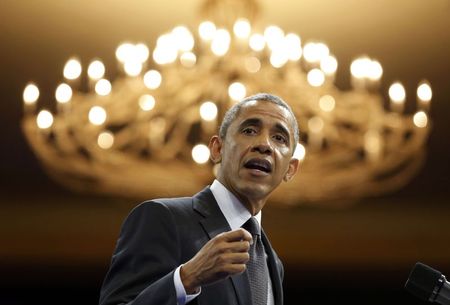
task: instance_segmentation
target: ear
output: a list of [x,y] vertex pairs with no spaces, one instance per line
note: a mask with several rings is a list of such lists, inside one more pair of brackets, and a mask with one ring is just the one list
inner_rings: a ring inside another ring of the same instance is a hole
[[219,136],[215,135],[212,137],[211,138],[208,146],[210,151],[210,160],[215,164],[217,164],[221,162],[222,158],[221,151],[222,153],[222,147],[223,143],[222,140]]
[[283,178],[284,181],[287,182],[291,180],[297,172],[299,168],[299,160],[297,159],[292,158],[290,161],[288,169],[284,177]]

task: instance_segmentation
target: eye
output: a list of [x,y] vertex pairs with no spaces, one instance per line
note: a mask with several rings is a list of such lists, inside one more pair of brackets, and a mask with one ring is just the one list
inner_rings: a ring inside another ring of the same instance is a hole
[[273,138],[278,142],[285,144],[287,144],[287,138],[284,136],[280,134],[275,134]]
[[251,135],[256,133],[256,129],[251,127],[247,127],[243,129],[242,132],[244,134],[246,134]]

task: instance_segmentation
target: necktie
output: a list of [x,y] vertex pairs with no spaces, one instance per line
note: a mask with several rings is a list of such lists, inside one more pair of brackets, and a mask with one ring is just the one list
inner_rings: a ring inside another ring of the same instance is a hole
[[250,247],[249,253],[250,259],[247,265],[247,271],[249,279],[252,299],[252,305],[267,305],[268,279],[268,275],[269,273],[265,256],[264,247],[261,238],[261,231],[257,220],[252,216],[243,226],[253,237],[253,243]]

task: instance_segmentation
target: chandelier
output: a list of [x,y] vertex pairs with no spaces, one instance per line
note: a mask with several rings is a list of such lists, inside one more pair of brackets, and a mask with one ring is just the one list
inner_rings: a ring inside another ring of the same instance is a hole
[[259,7],[256,0],[207,0],[201,8],[201,20],[194,27],[178,26],[160,36],[151,50],[145,43],[123,43],[115,50],[120,71],[113,81],[105,78],[105,66],[100,59],[93,59],[84,71],[79,59],[70,58],[63,69],[64,81],[57,86],[55,94],[56,106],[53,112],[38,108],[39,88],[33,83],[28,83],[23,93],[24,104],[23,131],[31,147],[49,174],[58,182],[72,189],[139,199],[160,196],[190,195],[211,182],[217,169],[209,162],[208,140],[218,129],[221,117],[230,106],[246,96],[260,92],[277,94],[290,104],[298,119],[302,137],[294,156],[301,161],[300,170],[295,178],[275,191],[271,198],[275,203],[287,205],[314,203],[339,204],[357,198],[379,195],[399,189],[415,175],[424,160],[425,145],[430,129],[428,114],[432,95],[430,84],[425,80],[418,84],[416,109],[415,113],[405,113],[406,90],[399,81],[389,87],[389,103],[385,103],[378,90],[383,70],[378,60],[365,56],[355,59],[350,66],[352,90],[342,91],[333,82],[339,64],[325,43],[318,41],[302,41],[296,33],[286,33],[276,25],[265,25],[259,17]]

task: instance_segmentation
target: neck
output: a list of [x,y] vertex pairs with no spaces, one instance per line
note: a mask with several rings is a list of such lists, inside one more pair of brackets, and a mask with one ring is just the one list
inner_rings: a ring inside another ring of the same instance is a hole
[[252,216],[254,216],[260,212],[264,206],[266,201],[267,200],[250,200],[247,198],[241,198],[239,197],[235,194],[243,205],[245,206]]
[[233,188],[230,184],[226,183],[225,179],[221,179],[221,177],[216,178],[227,190],[231,192],[250,213],[253,217],[254,216],[260,212],[266,203],[267,197],[261,198],[256,197],[248,196],[248,194],[243,194],[237,190]]

